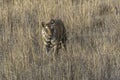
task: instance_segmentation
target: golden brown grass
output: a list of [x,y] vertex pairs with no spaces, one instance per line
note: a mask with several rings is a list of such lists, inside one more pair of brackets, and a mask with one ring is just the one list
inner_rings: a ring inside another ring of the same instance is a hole
[[[0,80],[120,80],[120,0],[0,0]],[[67,29],[68,35],[67,33],[68,39],[67,45],[68,51],[66,52],[60,50],[58,57],[55,62],[52,60],[53,58],[52,54],[47,56],[42,50],[41,33],[41,21],[48,21],[52,18],[61,18],[64,23]]]

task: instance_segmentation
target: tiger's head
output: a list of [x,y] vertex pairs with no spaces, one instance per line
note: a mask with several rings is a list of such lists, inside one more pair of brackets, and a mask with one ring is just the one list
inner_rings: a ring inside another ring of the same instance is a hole
[[54,19],[51,19],[50,22],[47,23],[43,22],[41,23],[42,27],[42,30],[44,34],[50,38],[52,37],[54,29],[55,21]]

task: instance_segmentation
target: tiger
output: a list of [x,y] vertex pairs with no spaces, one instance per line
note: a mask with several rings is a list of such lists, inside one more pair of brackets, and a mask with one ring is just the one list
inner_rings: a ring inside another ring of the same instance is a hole
[[46,54],[50,53],[51,49],[53,49],[54,53],[54,54],[58,54],[59,50],[59,49],[64,48],[65,51],[67,51],[66,45],[67,37],[66,33],[66,29],[61,19],[51,19],[48,23],[42,22],[41,21],[42,29],[42,41],[44,46],[44,50],[46,53]]

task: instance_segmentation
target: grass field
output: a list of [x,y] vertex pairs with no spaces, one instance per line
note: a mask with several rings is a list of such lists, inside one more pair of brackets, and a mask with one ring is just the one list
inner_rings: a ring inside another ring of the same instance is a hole
[[[120,0],[0,0],[0,80],[120,80]],[[50,55],[46,55],[42,50],[41,31],[41,22],[43,21],[48,22],[52,18],[58,18],[62,20],[67,30],[68,41],[67,42],[67,47],[68,51],[66,52],[61,49],[57,57],[59,57],[55,61],[53,60],[54,56]]]

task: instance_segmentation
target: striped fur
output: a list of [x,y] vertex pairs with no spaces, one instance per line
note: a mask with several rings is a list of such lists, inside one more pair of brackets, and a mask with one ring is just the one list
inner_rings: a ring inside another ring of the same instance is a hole
[[44,51],[45,49],[46,53],[50,53],[48,52],[53,48],[55,54],[57,54],[60,48],[63,47],[66,51],[66,41],[67,39],[66,34],[66,30],[62,21],[58,19],[54,20],[55,19],[51,19],[50,22],[46,23],[42,22],[42,38],[44,47]]

